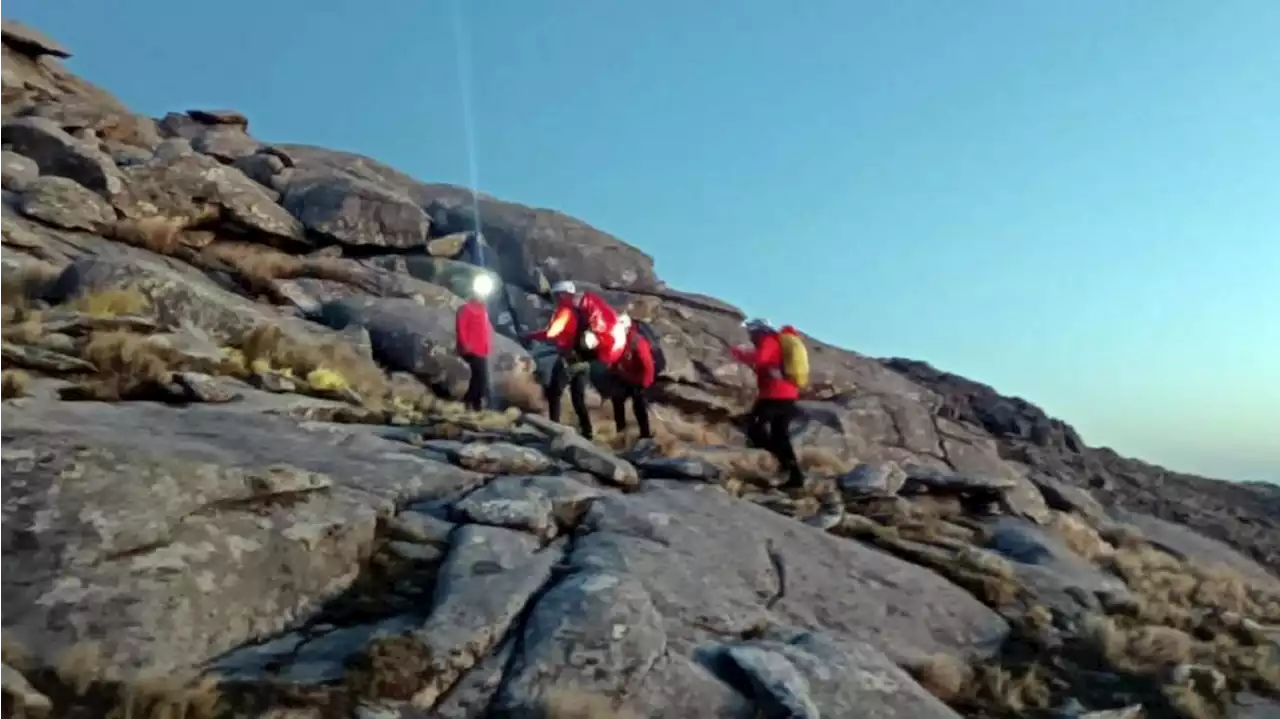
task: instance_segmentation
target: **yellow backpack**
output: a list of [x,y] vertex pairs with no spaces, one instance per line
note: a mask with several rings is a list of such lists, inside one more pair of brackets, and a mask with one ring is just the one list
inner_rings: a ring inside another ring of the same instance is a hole
[[797,332],[790,326],[784,326],[779,333],[779,340],[781,345],[784,375],[799,388],[804,388],[808,386],[810,378],[810,371],[806,347]]

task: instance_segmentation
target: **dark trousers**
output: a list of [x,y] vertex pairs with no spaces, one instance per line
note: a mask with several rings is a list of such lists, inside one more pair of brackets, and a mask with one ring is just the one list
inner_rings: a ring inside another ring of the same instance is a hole
[[575,412],[578,416],[582,435],[587,438],[593,438],[593,430],[586,403],[586,390],[588,378],[586,372],[580,372],[569,377],[568,361],[562,357],[556,360],[546,392],[546,397],[548,404],[548,417],[554,422],[560,422],[562,395],[567,385],[569,389],[571,402]]
[[622,435],[626,430],[626,400],[631,399],[633,412],[639,428],[641,438],[652,438],[647,401],[644,388],[619,382],[621,390],[611,398],[617,432]]
[[769,451],[777,460],[781,468],[789,474],[789,483],[803,482],[803,476],[790,436],[790,425],[796,414],[796,409],[794,400],[759,399],[753,406],[747,418],[746,431],[749,439],[754,446]]
[[463,403],[472,410],[478,411],[482,409],[489,394],[489,374],[487,358],[471,355],[463,355],[464,360],[470,368],[470,377],[469,384],[463,399]]

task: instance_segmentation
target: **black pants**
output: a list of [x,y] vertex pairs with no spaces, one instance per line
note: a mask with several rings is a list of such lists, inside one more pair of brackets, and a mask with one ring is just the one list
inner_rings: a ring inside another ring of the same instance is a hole
[[546,392],[549,419],[554,422],[560,422],[562,395],[568,385],[572,405],[579,418],[580,429],[583,436],[589,439],[593,437],[593,430],[586,403],[587,372],[580,372],[569,378],[568,360],[562,357],[556,360]]
[[647,401],[644,388],[625,384],[619,381],[620,391],[611,397],[613,408],[615,424],[618,433],[623,434],[626,429],[626,400],[631,399],[633,412],[640,430],[640,438],[652,438]]
[[778,460],[780,467],[789,474],[789,484],[802,483],[804,478],[794,449],[790,439],[790,425],[796,414],[796,409],[794,400],[758,399],[747,418],[746,431],[749,439],[754,446],[768,451]]
[[463,399],[463,403],[472,410],[480,411],[489,395],[489,378],[488,363],[486,358],[470,355],[463,355],[464,360],[470,368],[470,377],[469,384]]

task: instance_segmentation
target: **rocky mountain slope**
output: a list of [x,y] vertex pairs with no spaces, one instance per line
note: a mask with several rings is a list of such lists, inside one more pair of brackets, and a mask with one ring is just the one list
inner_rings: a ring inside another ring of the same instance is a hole
[[[873,717],[1120,716],[1261,717],[1280,708],[1280,490],[1184,476],[1087,446],[1071,427],[1027,403],[913,360],[877,360],[809,338],[816,380],[795,435],[813,480],[803,492],[783,493],[769,457],[747,447],[734,420],[751,400],[751,376],[726,350],[745,339],[736,307],[664,285],[645,253],[574,218],[487,197],[478,204],[487,270],[465,256],[475,220],[466,190],[421,182],[365,157],[308,146],[259,143],[236,111],[192,110],[154,119],[138,115],[58,63],[70,53],[33,29],[5,20],[3,35],[3,557],[4,698],[6,715],[69,717]],[[655,391],[658,441],[615,435],[602,412],[594,444],[540,417],[539,358],[510,338],[546,318],[548,283],[564,277],[594,286],[660,331],[670,366]],[[466,370],[451,356],[453,311],[477,271],[499,278],[496,411],[468,413],[455,404]]]

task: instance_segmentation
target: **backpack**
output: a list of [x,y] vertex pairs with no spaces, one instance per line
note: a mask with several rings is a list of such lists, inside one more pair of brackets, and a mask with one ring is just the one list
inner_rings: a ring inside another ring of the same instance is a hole
[[782,349],[783,371],[784,375],[799,388],[808,387],[810,371],[806,347],[797,332],[790,326],[784,326],[779,333],[779,341]]
[[666,367],[666,359],[661,344],[660,340],[655,330],[647,322],[640,320],[632,319],[632,323],[637,332],[641,335],[649,342],[653,359],[655,371],[655,377],[660,376],[664,371]]

